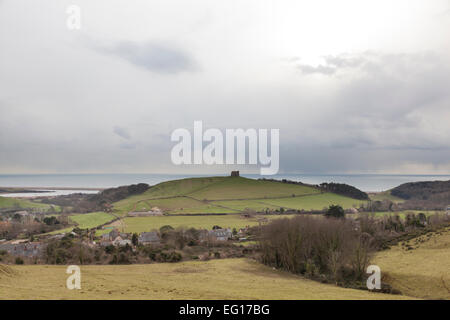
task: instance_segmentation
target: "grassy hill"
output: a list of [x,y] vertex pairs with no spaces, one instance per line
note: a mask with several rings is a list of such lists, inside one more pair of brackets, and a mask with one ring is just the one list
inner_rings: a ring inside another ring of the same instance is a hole
[[[11,198],[0,196],[0,208],[34,208],[38,209],[47,210],[51,208],[53,206],[46,204],[45,204],[35,201],[20,199],[15,198]],[[56,210],[60,209],[56,206],[54,206]]]
[[423,200],[433,200],[450,199],[450,180],[448,181],[427,181],[406,183],[396,187],[391,190],[391,194],[395,196],[406,200],[410,199]]
[[[208,177],[206,178],[191,178],[164,182],[152,187],[144,193],[126,198],[113,204],[115,214],[123,218],[118,226],[128,232],[139,232],[157,229],[163,225],[203,228],[210,228],[215,225],[219,225],[223,227],[237,228],[257,224],[256,219],[249,221],[241,218],[237,215],[250,211],[261,212],[280,210],[321,210],[333,204],[338,204],[345,208],[358,207],[365,201],[358,200],[328,192],[324,192],[317,188],[306,185],[285,183],[268,180],[257,180],[240,177]],[[126,217],[129,211],[148,211],[153,207],[158,207],[165,213],[166,217],[144,217],[138,218]],[[220,214],[228,216],[211,216],[207,214]],[[269,219],[276,216],[268,215]],[[187,215],[196,215],[191,218]]]
[[[251,210],[257,212],[273,211],[282,209],[289,210],[321,210],[332,204],[338,204],[346,208],[357,207],[365,202],[328,192],[325,193],[314,187],[306,185],[284,183],[276,181],[247,179],[242,177],[207,177],[176,180],[161,183],[140,194],[127,197],[127,198],[113,203],[114,215],[124,217],[118,226],[128,232],[139,232],[157,229],[163,225],[205,228],[209,228],[215,225],[233,228],[243,227],[247,225],[255,225],[257,221],[248,221],[239,217],[241,213]],[[92,228],[112,220],[114,216],[100,212],[86,214],[72,215],[71,219],[81,228]],[[126,217],[130,211],[148,211],[153,207],[158,207],[167,215],[163,217],[150,217],[138,218]],[[220,214],[229,216],[211,216],[207,214]],[[194,215],[192,219],[187,215]],[[269,220],[275,216],[268,216]],[[198,218],[197,215],[205,215]]]
[[0,290],[2,299],[293,299],[409,299],[404,296],[373,293],[366,291],[342,288],[317,282],[284,272],[274,270],[261,264],[244,259],[221,259],[208,261],[174,263],[163,263],[143,265],[97,265],[81,266],[82,277],[81,290],[67,290],[66,285],[66,266],[28,265],[20,266],[10,266],[11,272],[7,273],[0,273]]
[[286,209],[307,210],[323,209],[331,204],[339,204],[345,207],[359,206],[363,201],[350,198],[330,193],[322,193],[319,189],[305,185],[291,184],[274,181],[249,179],[241,177],[211,177],[209,178],[191,178],[160,183],[142,194],[130,197],[114,203],[114,208],[117,214],[125,215],[130,211],[138,211],[147,210],[155,206],[170,214],[209,213],[240,213],[247,209],[258,211],[263,211],[267,209],[274,210],[282,207]]

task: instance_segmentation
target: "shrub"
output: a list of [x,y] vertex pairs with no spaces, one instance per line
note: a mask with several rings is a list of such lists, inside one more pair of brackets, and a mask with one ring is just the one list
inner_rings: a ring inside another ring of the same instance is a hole
[[24,264],[24,260],[20,257],[17,257],[15,260],[15,264],[20,265]]
[[138,237],[137,233],[133,233],[132,238],[132,244],[135,246],[139,245],[138,244]]
[[174,251],[168,252],[164,252],[164,251],[160,253],[159,257],[159,261],[162,262],[178,262],[182,260],[182,257],[180,253]]
[[161,234],[167,233],[175,229],[173,227],[169,225],[164,225],[166,226],[163,226],[159,229]]
[[345,218],[345,214],[344,210],[341,206],[337,205],[331,205],[325,214],[326,217],[341,218]]
[[116,249],[113,245],[109,245],[105,247],[105,251],[107,254],[111,254],[116,251]]

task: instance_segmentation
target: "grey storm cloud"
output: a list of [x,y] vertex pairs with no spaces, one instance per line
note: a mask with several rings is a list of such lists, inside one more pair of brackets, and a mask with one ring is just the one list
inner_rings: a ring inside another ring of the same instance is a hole
[[119,126],[114,126],[113,131],[115,134],[124,139],[129,140],[131,139],[131,136],[127,129]]
[[171,74],[196,70],[196,63],[189,53],[171,44],[149,41],[143,43],[139,43],[128,41],[122,41],[110,46],[101,48],[100,50],[121,58],[138,67],[144,68],[149,71],[164,74]]

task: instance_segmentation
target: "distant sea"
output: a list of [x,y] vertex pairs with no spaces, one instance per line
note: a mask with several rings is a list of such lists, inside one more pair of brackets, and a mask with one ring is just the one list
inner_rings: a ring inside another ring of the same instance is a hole
[[[0,175],[0,187],[24,187],[31,188],[44,187],[53,192],[50,194],[68,194],[76,192],[92,193],[97,191],[67,190],[62,190],[57,188],[106,188],[139,183],[145,183],[152,185],[165,181],[185,178],[210,176],[213,174],[205,175],[185,175],[163,174],[5,174]],[[287,179],[312,184],[319,184],[323,182],[329,182],[344,183],[352,185],[364,191],[371,192],[382,191],[387,190],[407,182],[445,180],[450,180],[450,175],[394,175],[372,174],[357,174],[349,175],[337,174],[333,175],[325,174],[281,174],[272,176],[266,176],[266,178],[277,179]],[[242,174],[242,176],[255,179],[264,177],[256,174]],[[48,194],[40,193],[42,194],[20,194],[20,196],[34,196],[39,195],[43,196]]]

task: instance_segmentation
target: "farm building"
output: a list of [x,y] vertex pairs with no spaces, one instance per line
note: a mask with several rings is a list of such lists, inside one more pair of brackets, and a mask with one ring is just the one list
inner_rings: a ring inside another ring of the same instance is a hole
[[210,231],[205,230],[200,234],[200,238],[204,241],[226,241],[232,238],[232,233],[231,229],[215,229],[213,230],[208,230]]
[[218,241],[226,241],[231,238],[232,238],[232,233],[231,229],[218,229],[214,230],[211,230],[209,233],[211,237],[212,235],[213,240]]
[[139,244],[147,245],[150,244],[160,244],[160,238],[157,232],[144,232],[140,234],[138,240]]
[[128,216],[136,217],[151,216],[161,216],[163,215],[163,211],[157,207],[155,207],[148,211],[136,211],[130,212],[129,211]]

